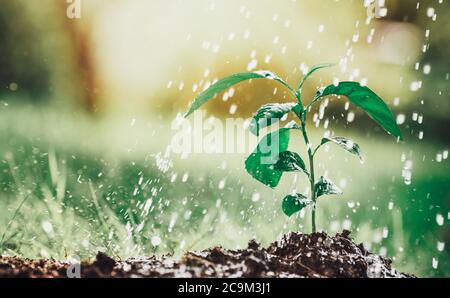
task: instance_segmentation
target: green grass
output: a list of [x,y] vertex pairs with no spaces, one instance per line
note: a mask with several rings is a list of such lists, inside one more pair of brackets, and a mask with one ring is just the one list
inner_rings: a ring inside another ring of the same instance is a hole
[[[215,244],[230,248],[244,247],[250,238],[255,237],[264,244],[274,241],[282,234],[291,231],[310,232],[309,210],[287,219],[280,209],[281,197],[292,190],[294,174],[287,174],[277,191],[271,190],[246,175],[242,168],[246,154],[204,155],[191,155],[187,160],[175,155],[169,157],[174,166],[167,171],[159,170],[157,160],[163,155],[170,140],[170,124],[137,119],[133,126],[130,118],[94,120],[81,113],[72,113],[48,108],[16,107],[0,107],[0,240],[0,253],[34,258],[41,257],[64,258],[69,255],[77,255],[83,258],[93,257],[99,249],[122,259],[131,256],[168,253],[179,255],[187,249],[201,249]],[[383,252],[392,257],[396,268],[425,276],[450,276],[449,233],[448,217],[450,190],[448,159],[439,163],[432,160],[443,146],[428,144],[411,138],[403,144],[392,144],[390,138],[366,138],[350,130],[346,135],[357,140],[366,156],[364,165],[351,155],[339,150],[330,150],[329,154],[319,153],[317,157],[317,171],[321,174],[327,170],[331,178],[343,186],[344,195],[324,197],[319,203],[318,228],[334,234],[344,227],[350,227],[354,237],[375,252]],[[402,176],[402,152],[413,161],[412,185],[405,185]],[[298,175],[299,191],[306,191],[308,183],[305,178]],[[293,135],[293,146],[302,150],[301,136]],[[438,226],[435,219],[438,212],[445,217],[444,226]],[[318,140],[323,132],[311,129],[314,141]],[[437,241],[447,242],[443,252],[437,250]],[[438,269],[432,269],[432,257],[439,259]],[[254,193],[260,193],[260,199],[255,202],[251,199]],[[223,179],[225,183],[223,190],[217,187]],[[161,244],[155,246],[157,237],[161,238]]]

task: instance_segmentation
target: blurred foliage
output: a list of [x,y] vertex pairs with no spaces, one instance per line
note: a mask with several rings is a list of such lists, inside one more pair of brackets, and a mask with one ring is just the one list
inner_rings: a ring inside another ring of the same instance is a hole
[[[17,1],[8,1],[3,3],[0,12],[0,39],[2,42],[0,49],[0,87],[0,95],[8,89],[15,89],[12,84],[16,84],[23,88],[27,95],[32,95],[35,100],[44,98],[43,96],[48,94],[50,88],[49,75],[50,70],[44,58],[46,56],[45,45],[46,41],[39,36],[38,31],[27,17],[26,13]],[[19,27],[17,22],[12,22],[11,19],[17,19],[22,21]]]
[[[131,2],[113,1],[108,2],[84,1],[82,5],[82,19],[70,20],[65,16],[67,5],[61,1],[45,0],[40,2],[6,0],[2,5],[0,35],[4,41],[0,51],[1,67],[0,72],[1,96],[20,95],[17,100],[53,101],[68,105],[75,102],[101,114],[111,112],[149,114],[156,111],[163,118],[170,117],[186,108],[187,104],[209,81],[236,72],[245,71],[252,60],[258,61],[256,69],[271,69],[295,85],[306,67],[323,61],[338,62],[345,60],[346,72],[339,67],[316,76],[304,87],[305,98],[311,98],[318,84],[327,84],[335,78],[360,80],[367,79],[371,87],[392,106],[394,98],[399,98],[399,105],[392,108],[408,116],[417,111],[427,114],[426,136],[447,140],[445,135],[436,133],[437,128],[448,124],[449,60],[446,54],[450,40],[447,28],[450,12],[446,5],[433,0],[425,0],[418,3],[396,0],[386,1],[388,15],[381,19],[373,19],[367,24],[367,12],[360,1],[331,2],[327,1],[302,1],[281,5],[271,1],[250,1],[244,5],[234,0],[224,3],[208,0],[191,3],[181,3],[177,1],[153,2],[139,0]],[[226,100],[216,101],[206,107],[215,115],[226,116],[232,105],[237,104],[236,116],[249,117],[252,111],[261,104],[275,100],[292,100],[284,91],[272,84],[256,83],[239,85],[233,97]],[[422,82],[422,87],[416,92],[409,91],[413,81]],[[432,66],[429,76],[422,73],[425,65]],[[430,7],[434,9],[436,19],[427,15]],[[372,43],[366,42],[372,34]]]

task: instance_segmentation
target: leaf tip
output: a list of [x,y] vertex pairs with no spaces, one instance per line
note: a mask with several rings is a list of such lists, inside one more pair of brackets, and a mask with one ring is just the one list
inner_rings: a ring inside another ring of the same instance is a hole
[[331,63],[324,63],[324,65],[326,65],[328,67],[333,67],[337,65],[337,63],[333,62],[329,62]]

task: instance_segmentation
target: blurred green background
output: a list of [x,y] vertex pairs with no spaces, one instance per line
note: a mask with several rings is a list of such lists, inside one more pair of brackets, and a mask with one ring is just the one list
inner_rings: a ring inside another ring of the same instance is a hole
[[[170,253],[178,255],[187,250],[219,245],[229,248],[244,247],[252,237],[266,245],[289,231],[311,231],[309,210],[287,219],[280,209],[281,197],[293,190],[306,191],[308,182],[301,176],[285,175],[277,190],[269,189],[248,177],[243,162],[247,154],[190,154],[187,158],[170,152],[168,147],[175,132],[171,128],[172,121],[187,109],[189,102],[212,80],[234,72],[271,69],[295,86],[306,68],[321,62],[335,62],[339,65],[317,74],[305,85],[304,98],[310,98],[318,86],[338,80],[364,81],[390,105],[405,136],[405,142],[397,143],[355,107],[346,107],[343,99],[331,98],[321,118],[319,111],[309,124],[313,141],[317,142],[326,131],[350,137],[359,143],[365,155],[365,164],[333,147],[318,155],[318,172],[327,174],[343,188],[344,196],[323,198],[319,203],[318,226],[330,234],[349,228],[354,237],[372,251],[393,258],[395,268],[422,276],[450,276],[450,184],[448,159],[449,85],[450,10],[446,1],[385,1],[386,15],[373,19],[370,1],[200,1],[109,1],[81,0],[81,19],[69,19],[66,13],[68,3],[56,0],[4,0],[0,12],[0,254],[63,259],[69,256],[93,257],[99,249],[117,257]],[[256,107],[275,100],[293,100],[272,82],[255,81],[237,86],[231,98],[220,97],[203,107],[217,121],[230,117],[249,118]],[[294,136],[291,146],[304,154],[301,136]]]

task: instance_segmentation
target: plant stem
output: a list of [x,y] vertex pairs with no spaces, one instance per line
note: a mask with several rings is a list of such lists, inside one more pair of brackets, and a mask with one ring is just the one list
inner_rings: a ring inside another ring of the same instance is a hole
[[309,140],[306,127],[306,114],[309,108],[309,104],[306,108],[303,105],[301,98],[301,88],[303,84],[304,80],[302,80],[299,87],[297,92],[295,95],[298,100],[301,106],[301,112],[297,115],[301,122],[302,132],[305,144],[308,150],[309,163],[310,167],[310,177],[309,175],[311,194],[311,200],[313,201],[312,218],[312,233],[316,233],[316,199],[317,201],[316,194],[315,186],[314,163],[314,153],[312,150],[312,145]]
[[[315,233],[316,231],[316,194],[315,187],[314,166],[314,155],[312,151],[312,146],[309,140],[306,127],[306,117],[304,116],[301,118],[301,122],[302,132],[304,139],[305,143],[308,149],[309,162],[310,168],[310,176],[309,176],[311,192],[311,200],[313,201],[312,218],[312,232]],[[304,110],[302,115],[304,115],[305,115],[306,111],[305,112]]]

